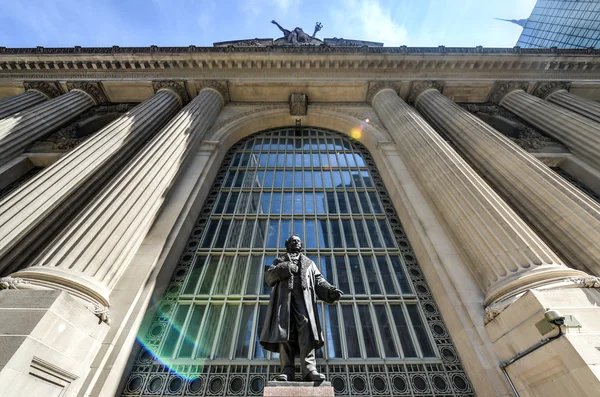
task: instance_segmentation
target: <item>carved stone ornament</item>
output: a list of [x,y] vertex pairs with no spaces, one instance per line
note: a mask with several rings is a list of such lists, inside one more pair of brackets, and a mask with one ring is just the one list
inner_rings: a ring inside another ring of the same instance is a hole
[[303,94],[290,94],[290,115],[295,116],[303,116],[307,115],[307,96]]
[[533,94],[534,95],[544,99],[553,93],[562,90],[566,90],[567,92],[570,88],[571,84],[570,82],[540,82],[534,91]]
[[196,83],[197,91],[198,94],[202,89],[209,88],[216,90],[221,95],[222,99],[224,105],[230,102],[230,98],[228,86],[227,81],[209,80],[204,80],[198,81]]
[[19,284],[28,284],[28,282],[20,278],[7,277],[4,277],[0,278],[0,290],[7,289],[18,289]]
[[590,277],[574,277],[567,280],[573,283],[575,287],[582,288],[600,288],[600,277],[588,276]]
[[504,97],[504,96],[513,91],[518,90],[526,90],[528,86],[528,82],[498,82],[489,97],[489,101],[495,103],[499,103]]
[[67,82],[67,87],[69,91],[76,89],[83,91],[89,95],[93,98],[97,105],[107,102],[107,99],[103,92],[98,83],[82,82]]
[[24,85],[26,91],[33,90],[38,91],[45,95],[50,99],[54,98],[60,95],[61,93],[57,88],[54,83],[35,81],[33,82],[25,82]]
[[397,93],[399,93],[401,85],[401,82],[393,81],[378,81],[376,82],[371,82],[368,89],[367,94],[366,102],[370,104],[377,93],[384,89],[388,88],[393,90]]
[[413,83],[411,89],[410,94],[408,98],[408,103],[414,104],[418,98],[420,94],[429,89],[435,89],[442,92],[444,83],[439,81],[419,81]]
[[189,96],[185,87],[184,82],[178,81],[154,81],[153,84],[153,88],[155,93],[163,89],[168,89],[176,93],[180,98],[183,104],[186,104],[189,100]]
[[92,311],[99,319],[99,325],[103,322],[109,325],[111,321],[109,308],[105,306],[95,305],[94,306],[92,310]]
[[502,301],[493,303],[485,307],[485,317],[484,324],[487,324],[494,319],[503,311],[523,294],[519,294],[519,295],[512,297]]

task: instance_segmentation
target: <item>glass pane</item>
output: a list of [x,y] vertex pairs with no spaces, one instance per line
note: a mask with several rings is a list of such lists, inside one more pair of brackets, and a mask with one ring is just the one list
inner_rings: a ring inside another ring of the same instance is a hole
[[312,193],[306,193],[304,194],[305,206],[305,213],[311,215],[309,214],[314,214],[315,210],[314,203],[314,194]]
[[370,202],[373,208],[374,213],[379,214],[383,213],[383,211],[381,207],[377,198],[377,194],[374,192],[369,192],[369,194]]
[[307,219],[305,222],[306,232],[304,241],[305,243],[305,248],[310,249],[317,248],[317,236],[315,226],[315,221],[313,220]]
[[223,307],[222,305],[211,305],[209,307],[208,314],[201,333],[196,356],[198,358],[209,358],[212,351],[213,344],[218,327],[219,321]]
[[217,220],[212,220],[209,225],[204,236],[200,246],[202,247],[200,248],[209,248],[216,233],[219,221]]
[[349,220],[343,220],[342,223],[346,243],[346,247],[351,248],[356,248],[356,246],[354,238],[354,233],[351,227],[350,222]]
[[330,214],[336,214],[337,212],[337,208],[335,202],[335,193],[333,192],[326,192],[325,195],[326,195],[327,205]]
[[295,172],[294,173],[294,187],[297,188],[301,188],[304,186],[303,179],[303,174],[301,171],[297,171]]
[[304,204],[303,198],[303,194],[300,192],[297,192],[293,193],[294,200],[293,198],[294,211],[293,209],[295,215],[300,215],[304,214],[303,207],[303,202]]
[[337,195],[337,199],[340,213],[349,213],[348,208],[344,193],[342,192],[338,192]]
[[261,347],[259,342],[260,338],[260,334],[262,330],[267,309],[267,305],[260,305],[259,308],[258,324],[257,324],[255,336],[255,345],[254,358],[265,358],[265,350]]
[[326,214],[327,212],[324,193],[315,193],[315,202],[316,204],[317,214]]
[[221,330],[218,337],[218,343],[217,348],[215,352],[215,358],[229,358],[231,347],[232,338],[236,323],[237,316],[239,305],[227,305],[222,323]]
[[239,232],[242,228],[243,221],[241,220],[233,220],[230,229],[233,231],[227,235],[225,244],[224,248],[237,248],[238,246],[238,241],[240,237],[241,233],[237,233],[238,230]]
[[281,248],[285,246],[285,242],[292,232],[291,231],[291,221],[289,220],[281,220],[281,229],[279,241],[279,247]]
[[369,286],[370,292],[372,294],[381,294],[381,290],[379,281],[377,277],[377,273],[374,265],[372,256],[364,256],[362,257],[366,275]]
[[342,233],[339,224],[340,223],[336,220],[332,220],[330,223],[331,229],[332,243],[332,247],[335,248],[344,248],[342,241]]
[[378,234],[377,228],[374,220],[366,220],[367,230],[373,246],[373,248],[381,248],[382,244]]
[[183,289],[183,294],[190,294],[195,293],[198,280],[201,274],[207,257],[205,256],[197,257],[193,264],[187,283],[184,290]]
[[275,174],[275,179],[274,186],[275,188],[279,188],[283,187],[283,171],[276,171]]
[[206,294],[210,293],[211,288],[213,284],[219,261],[220,257],[214,255],[210,257],[207,268],[205,272],[204,277],[200,285],[198,294]]
[[426,330],[416,305],[407,305],[407,310],[411,319],[416,336],[422,351],[424,357],[435,357],[435,354]]
[[379,351],[371,317],[371,313],[367,304],[358,304],[357,307],[359,316],[361,323],[361,329],[363,336],[363,340],[365,348],[366,357],[379,357]]
[[280,193],[273,193],[272,196],[271,206],[271,210],[270,213],[273,214],[279,214],[281,209],[281,202],[282,194]]
[[225,204],[227,200],[228,196],[228,194],[227,193],[224,193],[220,194],[219,198],[215,206],[214,211],[215,214],[219,214],[222,213],[225,207]]
[[365,294],[366,292],[362,273],[360,267],[358,256],[350,255],[348,257],[350,268],[351,279],[353,280],[355,294]]
[[383,283],[383,287],[386,294],[392,295],[397,293],[388,264],[388,262],[385,256],[376,256],[376,258],[379,270]]
[[375,317],[376,317],[382,343],[386,357],[398,357],[398,353],[395,346],[393,332],[389,320],[385,305],[383,304],[374,304]]
[[406,294],[410,294],[411,292],[406,275],[405,274],[404,269],[398,256],[390,256],[390,260],[392,267],[397,279],[400,286],[401,292]]
[[312,177],[312,173],[309,171],[304,171],[304,187],[308,188],[312,188],[313,186]]
[[285,171],[284,187],[288,188],[292,188],[293,186],[293,172],[291,171]]
[[179,305],[175,312],[174,316],[171,318],[169,330],[168,330],[161,352],[161,357],[169,358],[173,356],[173,353],[177,343],[180,335],[180,331],[182,328],[190,306],[188,305]]
[[273,187],[274,177],[274,171],[273,171],[270,170],[265,172],[264,186],[265,188],[269,188]]
[[360,206],[358,204],[355,193],[351,190],[347,191],[347,195],[349,206],[349,212],[350,212],[354,214],[360,214],[361,212]]
[[317,226],[319,238],[319,248],[323,249],[324,248],[330,248],[329,235],[327,225],[327,220],[323,219],[318,219],[317,222]]
[[229,289],[229,294],[234,295],[241,295],[244,282],[248,259],[248,255],[242,255],[237,257],[235,261],[235,265],[232,272],[234,275],[231,279],[231,283]]
[[[266,272],[266,269],[270,267],[273,263],[275,259],[275,256],[266,255],[264,259],[263,266],[264,264],[264,272]],[[267,285],[266,282],[264,275],[262,278],[262,283],[261,294],[263,295],[267,295],[271,293],[272,288]]]
[[348,358],[360,358],[361,356],[358,336],[356,323],[353,308],[351,305],[341,305],[342,309],[343,318],[346,343],[347,350],[347,354]]
[[246,286],[246,290],[245,295],[257,295],[258,278],[260,275],[260,270],[262,266],[262,256],[252,256],[251,259],[249,269],[249,274],[247,280]]
[[400,341],[404,357],[417,357],[416,351],[413,343],[403,310],[401,305],[392,305],[390,306],[393,319],[395,324],[395,328]]
[[388,248],[395,248],[395,243],[388,226],[386,221],[384,220],[378,220],[378,222],[379,228],[382,234],[385,245]]
[[265,220],[257,220],[256,222],[256,226],[254,234],[254,238],[253,247],[256,248],[260,248],[264,247],[265,238],[267,234],[268,231],[267,226],[267,221]]
[[338,275],[338,283],[339,283],[338,287],[341,291],[350,293],[348,274],[346,269],[346,265],[344,257],[340,256],[336,256],[335,258],[337,277]]
[[356,238],[359,244],[360,248],[368,248],[369,246],[368,238],[362,221],[360,220],[355,220],[354,223],[355,228],[356,232]]
[[205,311],[206,305],[194,305],[191,318],[186,330],[179,353],[176,357],[183,358],[191,358],[198,334],[200,330],[201,322]]
[[251,336],[252,334],[254,314],[254,305],[244,305],[242,310],[242,318],[240,324],[234,357],[238,358],[248,358]]
[[213,289],[213,294],[218,295],[223,295],[226,293],[230,275],[231,275],[233,266],[234,258],[233,256],[224,256],[219,269],[219,274],[216,281],[214,291]]
[[284,193],[283,196],[283,205],[282,214],[292,214],[292,208],[293,194],[291,193]]
[[361,204],[361,208],[363,213],[368,214],[372,212],[368,203],[369,199],[366,192],[358,192],[359,200]]
[[223,220],[217,236],[216,238],[213,246],[216,248],[223,248],[227,235],[231,221],[227,220]]

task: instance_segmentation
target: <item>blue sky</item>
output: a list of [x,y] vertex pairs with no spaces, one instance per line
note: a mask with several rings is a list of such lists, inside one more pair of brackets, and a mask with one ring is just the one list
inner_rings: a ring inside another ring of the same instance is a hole
[[537,0],[119,0],[2,0],[0,4],[0,46],[15,47],[113,46],[189,46],[211,46],[213,42],[259,37],[266,38],[281,36],[280,31],[269,22],[274,19],[287,29],[299,26],[311,35],[316,21],[323,23],[323,28],[316,37],[337,37],[384,42],[386,46],[406,45],[411,46],[459,46],[514,47],[521,32],[521,27],[507,22],[497,21],[494,17],[511,19],[528,18]]

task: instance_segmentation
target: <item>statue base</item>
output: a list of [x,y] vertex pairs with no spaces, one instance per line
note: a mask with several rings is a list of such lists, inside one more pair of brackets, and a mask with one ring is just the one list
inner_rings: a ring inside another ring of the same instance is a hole
[[309,397],[335,397],[334,389],[331,385],[331,382],[326,381],[320,382],[292,382],[270,381],[265,385],[263,397],[292,397],[296,396]]

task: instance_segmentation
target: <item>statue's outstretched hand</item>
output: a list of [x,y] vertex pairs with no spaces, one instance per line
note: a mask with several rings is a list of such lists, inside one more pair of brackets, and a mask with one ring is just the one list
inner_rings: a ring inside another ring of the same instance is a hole
[[275,20],[271,20],[272,25],[273,24],[277,24],[277,23]]
[[330,290],[330,296],[334,302],[340,299],[344,294],[342,291],[336,288]]

